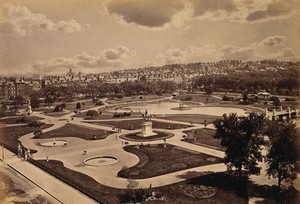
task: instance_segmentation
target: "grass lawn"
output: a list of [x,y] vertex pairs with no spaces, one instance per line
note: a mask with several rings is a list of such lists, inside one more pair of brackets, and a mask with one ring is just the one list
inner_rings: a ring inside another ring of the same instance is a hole
[[163,98],[171,96],[171,94],[164,94],[161,96],[159,96],[155,94],[152,94],[148,95],[143,95],[141,98],[140,95],[136,96],[124,97],[121,99],[113,98],[115,99],[108,99],[106,102],[110,104],[115,104],[124,102],[128,103],[126,102],[135,102],[151,100],[156,100],[163,99]]
[[[141,125],[144,120],[142,119],[138,120],[129,120],[111,121],[92,122],[88,122],[94,124],[108,126],[113,127],[117,127],[123,129],[130,130],[134,130],[141,129]],[[190,127],[192,127],[193,126],[177,124],[161,122],[153,121],[153,128],[160,129],[180,129]]]
[[[213,138],[214,133],[215,135],[216,130],[206,128],[202,129],[196,129],[187,131],[183,131],[189,136],[184,139],[183,140],[183,141],[191,143],[198,145],[201,145],[211,147],[216,149],[225,150],[225,148],[221,146],[220,141],[217,139]],[[196,137],[196,142],[195,140]]]
[[159,118],[168,119],[166,120],[171,120],[183,122],[195,123],[204,124],[205,119],[206,120],[208,124],[213,123],[213,121],[222,117],[216,116],[207,115],[199,114],[180,114],[176,115],[167,115]]
[[[77,113],[74,117],[84,118],[86,120],[99,120],[104,119],[102,120],[111,119],[115,119],[117,118],[113,117],[114,113],[109,112],[105,111],[102,111],[102,115],[101,113],[98,117],[92,117],[94,118],[88,117],[86,115],[87,112],[85,112]],[[133,113],[132,112],[131,116],[123,117],[124,119],[128,118],[132,118],[141,117],[141,114]]]
[[64,111],[58,112],[54,112],[54,110],[52,109],[46,109],[45,111],[44,109],[44,114],[48,116],[55,117],[60,117],[68,114],[69,113]]
[[[76,102],[66,103],[66,108],[64,109],[71,111],[71,112],[78,111],[86,110],[87,109],[97,107],[97,105],[95,105],[95,103],[91,101],[87,101],[81,102],[80,101],[81,107],[80,109],[76,109],[76,106],[78,102],[77,100]],[[98,106],[99,108],[102,106]]]
[[37,120],[41,120],[44,118],[33,116],[26,116],[23,121],[21,120],[23,117],[24,116],[20,116],[18,117],[14,117],[2,119],[1,118],[0,123],[7,124],[13,124],[26,123],[31,122]]
[[120,194],[124,193],[123,190],[116,189],[102,185],[95,180],[89,176],[79,172],[66,168],[61,161],[51,160],[48,162],[44,160],[31,160],[32,163],[59,179],[97,201],[99,203],[107,204],[107,203],[111,204],[115,204],[119,203],[119,198]]
[[179,95],[174,98],[178,100],[183,100],[183,102],[185,98],[187,98],[191,97],[191,100],[187,100],[186,102],[190,101],[193,102],[199,102],[207,104],[212,103],[218,103],[222,101],[223,100],[218,98],[211,96],[213,95],[209,96],[205,94],[200,93],[198,94],[194,94],[184,93]]
[[140,149],[137,149],[133,146],[126,146],[124,149],[129,152],[137,155],[140,160],[138,164],[132,167],[122,169],[117,175],[121,177],[130,179],[147,178],[174,172],[185,169],[217,163],[221,163],[222,159],[201,153],[189,151],[169,144],[167,144],[167,147],[163,147],[163,143],[158,145],[140,145]]
[[143,142],[151,141],[160,140],[166,139],[174,136],[173,134],[165,132],[157,131],[153,131],[158,134],[157,135],[145,137],[138,136],[135,134],[121,135],[120,138],[125,139],[130,141]]
[[52,126],[52,124],[46,124],[39,128],[30,127],[26,125],[22,126],[7,127],[1,128],[0,135],[0,143],[5,147],[11,151],[15,152],[16,154],[17,150],[17,146],[19,142],[18,139],[19,137],[24,135],[35,131],[44,129],[48,128]]
[[258,185],[251,182],[248,182],[248,191],[249,197],[253,197],[264,198],[264,201],[260,202],[263,204],[280,203],[300,203],[300,192],[298,191],[293,187],[288,188],[284,191],[280,192],[278,192],[278,188],[274,186],[262,185]]
[[[113,132],[101,130],[99,129],[93,129],[85,127],[72,124],[66,124],[66,125],[60,128],[44,133],[37,138],[47,138],[66,137],[76,137],[81,138],[87,140],[91,140],[95,139],[97,140],[106,138],[108,135],[113,133]],[[94,138],[94,135],[96,135],[96,138]]]
[[[200,203],[207,204],[205,203],[214,204],[244,204],[248,203],[247,187],[247,183],[245,179],[238,181],[236,177],[229,175],[225,173],[211,173],[207,172],[207,175],[203,175],[199,177],[175,184],[170,185],[162,187],[155,188],[155,190],[160,192],[167,198],[163,201],[160,201],[160,203],[167,204],[185,204]],[[209,198],[205,198],[201,199],[190,196],[184,193],[183,187],[188,185],[193,186],[199,186],[199,185],[212,187],[216,191],[215,195]],[[191,172],[191,174],[197,174],[197,172]]]

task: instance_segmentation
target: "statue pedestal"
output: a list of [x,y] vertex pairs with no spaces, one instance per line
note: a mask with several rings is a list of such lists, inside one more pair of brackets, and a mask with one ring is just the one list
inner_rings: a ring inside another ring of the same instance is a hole
[[153,133],[152,126],[152,121],[144,121],[142,124],[142,132],[138,134],[136,135],[138,136],[145,137],[154,136],[158,134],[154,132]]

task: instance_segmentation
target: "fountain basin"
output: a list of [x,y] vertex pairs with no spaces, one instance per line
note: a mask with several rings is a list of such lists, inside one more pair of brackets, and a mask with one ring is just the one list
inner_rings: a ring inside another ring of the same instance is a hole
[[67,140],[57,139],[55,140],[49,141],[40,143],[41,146],[51,147],[60,146],[64,146],[68,144],[68,141]]
[[98,155],[100,156],[96,156],[88,158],[84,160],[84,164],[88,165],[89,166],[103,166],[112,165],[118,162],[120,160],[116,157],[107,155]]

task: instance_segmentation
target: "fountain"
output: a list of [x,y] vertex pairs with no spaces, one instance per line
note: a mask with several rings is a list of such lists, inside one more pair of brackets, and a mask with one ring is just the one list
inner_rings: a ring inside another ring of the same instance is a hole
[[192,108],[188,105],[184,105],[181,101],[179,104],[179,107],[172,107],[171,110],[189,110]]
[[114,164],[118,162],[119,160],[119,159],[113,156],[101,155],[100,156],[96,156],[88,158],[84,160],[84,164],[88,165],[89,166],[105,166]]
[[41,146],[51,147],[60,146],[66,146],[68,143],[68,141],[63,139],[55,139],[55,138],[51,141],[49,141],[40,143]]

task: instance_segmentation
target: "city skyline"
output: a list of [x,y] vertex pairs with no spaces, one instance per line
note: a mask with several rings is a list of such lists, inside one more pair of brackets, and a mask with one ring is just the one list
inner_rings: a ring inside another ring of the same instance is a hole
[[289,60],[299,60],[300,52],[299,42],[300,32],[300,27],[297,23],[300,16],[300,5],[296,0],[266,0],[262,1],[254,0],[229,0],[199,1],[191,0],[187,1],[179,0],[170,1],[122,0],[92,1],[86,2],[82,0],[64,1],[38,1],[30,0],[20,1],[16,0],[10,1],[5,0],[1,2],[0,23],[0,58],[1,75],[30,74],[59,74],[66,73],[70,68],[76,72],[89,73],[105,72],[109,71],[177,63],[187,63],[226,60],[261,60],[266,59]]

